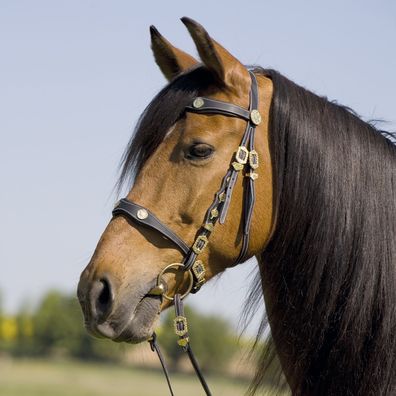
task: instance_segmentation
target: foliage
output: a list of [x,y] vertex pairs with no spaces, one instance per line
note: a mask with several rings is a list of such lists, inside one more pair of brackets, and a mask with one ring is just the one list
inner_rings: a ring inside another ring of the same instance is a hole
[[15,317],[2,317],[2,333],[0,333],[0,346],[2,350],[8,351],[18,356],[37,356],[62,355],[84,359],[119,360],[121,356],[119,345],[107,340],[99,340],[90,336],[84,328],[81,310],[75,297],[63,294],[57,291],[51,291],[45,294],[36,310],[32,313],[25,307],[21,308]]
[[[185,314],[187,318],[191,346],[196,354],[202,369],[213,372],[220,372],[224,370],[226,365],[236,350],[237,346],[237,342],[231,326],[226,320],[213,315],[205,315],[201,314],[189,307],[185,307]],[[173,320],[174,318],[174,311],[169,309],[164,319],[162,330],[159,336],[159,342],[164,348],[167,354],[170,359],[174,369],[179,365],[181,360],[185,354],[177,343],[178,336],[174,332]]]
[[89,359],[95,359],[116,360],[120,358],[120,353],[118,345],[107,340],[99,340],[92,337],[88,334],[83,325],[83,319],[81,310],[75,297],[67,296],[55,291],[51,291],[45,296],[40,305],[33,318],[34,336],[35,343],[40,349],[40,354],[46,354],[55,352],[67,354],[74,357]]
[[[122,346],[111,341],[102,339],[97,339],[89,335],[83,325],[83,318],[80,307],[76,298],[58,291],[48,291],[34,310],[24,305],[14,317],[2,315],[0,309],[0,351],[4,351],[17,356],[66,356],[85,360],[118,361],[123,359]],[[202,368],[209,371],[222,371],[235,351],[237,342],[230,325],[224,320],[214,316],[203,315],[190,308],[186,307],[186,311],[190,332],[191,344],[198,358]],[[160,333],[159,342],[164,348],[175,370],[180,363],[183,353],[177,343],[177,338],[173,330],[173,312],[171,308],[165,316]]]

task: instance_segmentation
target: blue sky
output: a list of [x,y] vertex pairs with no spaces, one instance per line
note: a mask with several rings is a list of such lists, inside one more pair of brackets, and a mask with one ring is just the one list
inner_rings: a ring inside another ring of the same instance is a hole
[[[193,43],[179,18],[186,15],[202,23],[212,35],[244,63],[275,68],[303,86],[353,108],[365,119],[386,119],[385,129],[396,130],[396,50],[396,3],[392,1],[247,1],[181,1],[153,2],[73,0],[65,1],[2,1],[0,5],[0,178],[2,189],[0,196],[0,287],[7,310],[14,311],[24,300],[33,303],[47,288],[54,287],[69,291],[75,290],[80,272],[87,263],[99,237],[110,217],[111,208],[116,198],[112,192],[121,155],[140,112],[166,82],[154,63],[149,45],[149,25],[153,24],[176,45],[195,55]],[[247,278],[255,264],[251,263],[231,270],[188,301],[203,310],[221,312],[236,323],[249,282]]]

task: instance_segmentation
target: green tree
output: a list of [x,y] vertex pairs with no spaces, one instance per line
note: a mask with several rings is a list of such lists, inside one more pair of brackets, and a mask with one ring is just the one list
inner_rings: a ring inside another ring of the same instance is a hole
[[[237,348],[237,338],[234,333],[231,325],[226,320],[213,315],[205,315],[201,314],[189,307],[185,307],[185,314],[187,318],[191,346],[198,359],[202,369],[213,372],[220,372],[224,370],[227,364]],[[173,369],[176,369],[180,361],[184,354],[177,342],[178,337],[174,332],[174,327],[173,322],[174,316],[174,310],[169,309],[164,319],[159,338],[159,342],[166,352],[171,361]]]
[[24,303],[20,308],[14,318],[16,323],[17,331],[16,339],[13,343],[11,350],[13,354],[18,355],[32,355],[36,353],[36,348],[33,339],[33,322],[31,310],[29,307],[28,303]]
[[98,340],[89,335],[83,325],[83,319],[80,307],[75,296],[71,296],[65,295],[57,291],[51,291],[46,294],[42,300],[38,308],[33,316],[33,340],[38,354],[49,355],[47,354],[60,353],[74,357],[86,359],[117,360],[121,357],[119,345],[107,340]]

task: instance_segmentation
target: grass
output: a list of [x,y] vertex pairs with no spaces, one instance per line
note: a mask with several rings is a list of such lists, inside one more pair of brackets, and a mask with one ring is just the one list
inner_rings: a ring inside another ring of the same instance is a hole
[[[7,396],[115,396],[155,396],[168,394],[167,385],[161,372],[131,368],[115,365],[106,365],[69,361],[23,360],[10,360],[0,360],[0,396]],[[248,384],[240,381],[215,377],[207,377],[208,382],[213,394],[217,396],[225,395],[230,396],[243,395],[247,388]],[[172,381],[176,395],[199,395],[204,394],[197,379],[191,375],[173,374]]]

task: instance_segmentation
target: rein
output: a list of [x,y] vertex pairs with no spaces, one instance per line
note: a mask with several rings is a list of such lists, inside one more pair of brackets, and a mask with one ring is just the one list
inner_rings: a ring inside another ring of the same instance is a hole
[[[251,79],[251,85],[248,110],[234,104],[203,97],[196,97],[190,105],[186,107],[185,111],[201,114],[217,114],[240,118],[247,122],[245,132],[231,164],[230,168],[225,175],[212,203],[206,213],[204,221],[192,246],[188,246],[183,240],[164,224],[152,213],[148,209],[141,206],[124,198],[119,201],[112,212],[113,216],[123,215],[138,224],[153,229],[172,242],[180,249],[184,256],[182,263],[173,263],[166,266],[158,275],[156,285],[147,295],[155,295],[174,302],[176,316],[174,320],[175,333],[179,336],[178,343],[187,354],[206,394],[210,396],[210,391],[192,351],[189,339],[187,320],[184,314],[183,299],[190,293],[196,293],[205,282],[206,269],[202,260],[197,259],[208,244],[210,236],[217,222],[224,224],[227,215],[236,181],[240,172],[245,169],[245,177],[243,201],[242,247],[234,265],[244,261],[248,250],[250,237],[250,228],[255,200],[255,189],[254,182],[259,175],[255,172],[259,165],[258,153],[254,149],[255,127],[261,123],[262,119],[258,109],[258,87],[255,75],[249,71]],[[163,275],[173,269],[188,273],[189,283],[188,288],[184,294],[177,293],[172,297],[167,294],[167,287],[163,279]],[[171,385],[168,372],[154,333],[149,342],[152,350],[157,353],[160,361],[172,396],[174,395]]]

